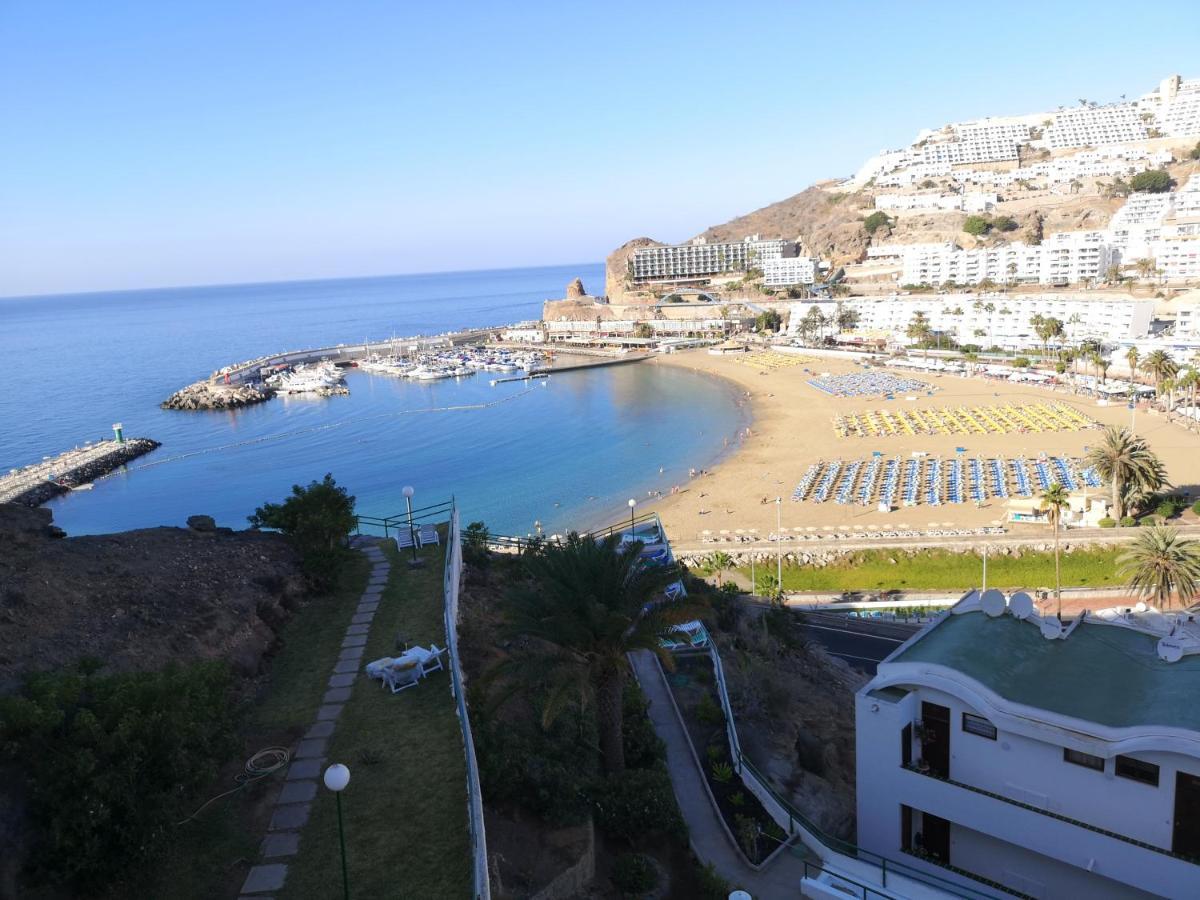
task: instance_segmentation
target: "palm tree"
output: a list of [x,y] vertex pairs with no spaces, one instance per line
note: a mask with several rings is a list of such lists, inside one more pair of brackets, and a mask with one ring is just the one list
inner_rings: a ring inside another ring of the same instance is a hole
[[708,562],[710,566],[716,574],[718,587],[722,586],[723,576],[723,572],[732,569],[734,565],[733,559],[726,553],[722,551],[716,551],[709,557]]
[[1163,380],[1174,376],[1178,371],[1178,366],[1170,355],[1165,351],[1160,349],[1152,352],[1146,356],[1141,365],[1142,369],[1153,377],[1157,398]]
[[670,661],[659,640],[671,626],[695,617],[699,607],[685,597],[673,600],[662,594],[664,589],[680,577],[675,566],[649,565],[640,558],[641,541],[621,549],[617,533],[602,540],[571,533],[563,544],[547,544],[536,550],[526,564],[533,583],[510,594],[510,628],[513,635],[540,641],[544,649],[514,663],[538,673],[549,690],[542,721],[547,725],[574,699],[585,709],[594,702],[603,765],[607,773],[623,772],[623,690],[628,667],[626,653],[647,648]]
[[1126,359],[1131,373],[1130,377],[1132,382],[1136,382],[1136,376],[1138,367],[1139,355],[1137,348],[1131,346],[1127,352]]
[[1129,578],[1129,588],[1140,594],[1151,598],[1160,609],[1170,605],[1172,595],[1177,597],[1181,607],[1189,605],[1200,589],[1200,546],[1194,541],[1181,539],[1174,528],[1158,526],[1140,531],[1133,545],[1117,559],[1120,574]]
[[1052,524],[1054,535],[1055,569],[1055,593],[1057,608],[1056,614],[1061,622],[1061,579],[1059,545],[1059,532],[1063,510],[1069,506],[1070,492],[1061,484],[1054,482],[1040,494],[1039,509],[1046,512],[1048,521]]
[[906,330],[906,336],[924,346],[924,355],[927,360],[928,354],[928,343],[932,334],[932,328],[924,311],[916,310]]
[[1127,499],[1143,496],[1161,489],[1167,483],[1163,464],[1150,449],[1144,438],[1135,435],[1126,427],[1110,426],[1105,429],[1101,443],[1091,447],[1086,458],[1088,464],[1094,467],[1101,478],[1111,485],[1112,516],[1119,521],[1125,515]]

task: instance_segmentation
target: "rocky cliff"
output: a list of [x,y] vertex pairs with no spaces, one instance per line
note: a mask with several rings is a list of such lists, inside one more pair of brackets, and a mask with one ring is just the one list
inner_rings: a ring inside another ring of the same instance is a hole
[[50,511],[0,503],[0,690],[12,690],[25,672],[58,669],[90,656],[104,660],[108,672],[157,668],[171,660],[226,659],[243,675],[255,675],[276,642],[276,632],[305,594],[297,554],[279,534],[215,528],[208,517],[193,517],[190,528],[163,527],[104,535],[65,537],[52,524]]

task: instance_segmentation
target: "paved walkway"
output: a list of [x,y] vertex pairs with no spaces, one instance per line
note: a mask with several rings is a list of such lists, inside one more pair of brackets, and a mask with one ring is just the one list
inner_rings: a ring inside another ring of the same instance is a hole
[[711,863],[719,874],[733,886],[748,891],[757,899],[799,897],[804,870],[803,861],[789,851],[776,857],[761,871],[753,870],[734,846],[709,795],[689,738],[673,704],[666,681],[656,657],[647,650],[631,654],[631,661],[643,691],[650,702],[648,714],[656,732],[666,745],[668,770],[674,791],[689,832],[690,845],[702,863]]
[[325,694],[314,721],[292,754],[292,760],[276,802],[267,835],[261,846],[261,862],[250,869],[241,891],[243,900],[270,900],[269,895],[283,887],[288,871],[288,860],[298,853],[301,832],[308,820],[323,772],[327,747],[345,703],[349,700],[365,649],[369,630],[390,572],[389,562],[375,540],[358,537],[352,542],[372,563],[368,584],[345,632],[340,655],[332,670]]

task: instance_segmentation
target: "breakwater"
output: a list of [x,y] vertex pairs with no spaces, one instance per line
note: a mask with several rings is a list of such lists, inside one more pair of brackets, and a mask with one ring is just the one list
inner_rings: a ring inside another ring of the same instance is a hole
[[106,440],[76,448],[29,466],[13,470],[0,478],[0,501],[35,507],[57,496],[91,483],[132,460],[161,446],[158,442],[143,437],[122,440]]

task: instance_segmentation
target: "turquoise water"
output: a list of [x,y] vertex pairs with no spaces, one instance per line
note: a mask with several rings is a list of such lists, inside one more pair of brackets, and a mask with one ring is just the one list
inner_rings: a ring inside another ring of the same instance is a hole
[[350,397],[281,398],[239,411],[195,413],[159,410],[158,403],[174,390],[225,364],[273,351],[447,330],[538,317],[543,299],[560,295],[569,280],[580,275],[589,287],[602,284],[602,265],[577,266],[0,300],[0,348],[10,363],[0,401],[0,472],[109,433],[112,422],[123,421],[127,435],[159,439],[163,447],[85,492],[76,492],[49,503],[58,524],[74,535],[182,522],[195,512],[214,516],[220,524],[241,527],[256,506],[329,471],[357,497],[359,512],[384,516],[403,510],[402,485],[412,484],[418,505],[455,496],[468,520],[484,520],[496,532],[525,534],[539,521],[550,531],[598,524],[627,515],[626,500],[685,481],[688,469],[711,466],[745,422],[735,394],[725,383],[694,373],[644,363],[555,376],[548,381],[489,386],[487,376],[421,384],[353,371],[347,379]]

